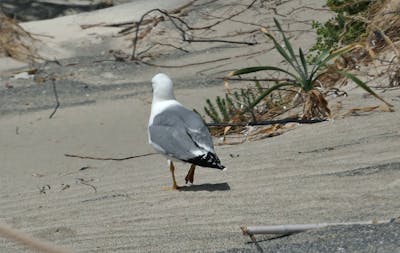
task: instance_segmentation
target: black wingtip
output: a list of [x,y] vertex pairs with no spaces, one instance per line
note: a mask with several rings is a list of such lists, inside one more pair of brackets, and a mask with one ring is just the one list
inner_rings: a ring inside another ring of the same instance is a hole
[[214,154],[210,152],[207,152],[209,153],[203,155],[192,158],[186,161],[196,165],[204,167],[216,168],[217,169],[224,170],[225,166],[224,166],[221,164],[219,159],[216,154]]

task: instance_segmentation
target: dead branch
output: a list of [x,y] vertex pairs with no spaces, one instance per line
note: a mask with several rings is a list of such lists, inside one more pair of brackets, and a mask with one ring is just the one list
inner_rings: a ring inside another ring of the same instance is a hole
[[[188,30],[207,30],[240,14],[252,7],[257,0],[253,0],[251,4],[247,6],[244,10],[242,10],[228,17],[218,21],[210,25],[205,26],[201,27],[191,27],[182,19],[180,17],[174,16],[167,12],[167,11],[156,8],[148,11],[142,15],[140,19],[136,24],[135,36],[133,40],[133,47],[132,51],[131,60],[137,60],[136,53],[138,40],[141,39],[139,36],[139,29],[141,25],[143,25],[146,16],[147,16],[154,12],[158,12],[168,18],[175,27],[181,33],[182,41],[190,43],[195,42],[206,42],[208,43],[213,42],[228,43],[237,44],[254,45],[258,42],[248,42],[234,41],[215,39],[195,39],[184,30],[180,25],[184,26]],[[159,21],[151,28],[149,28],[150,30],[155,27],[155,26]],[[143,38],[145,36],[140,36]]]
[[159,153],[146,153],[148,154],[144,154],[132,156],[120,158],[106,158],[100,157],[84,156],[72,154],[63,154],[67,157],[70,157],[83,159],[100,160],[104,160],[121,161],[131,159],[148,156],[155,155]]
[[136,62],[141,63],[145,65],[156,67],[167,68],[180,68],[187,67],[212,63],[229,60],[237,58],[246,57],[250,56],[255,55],[269,51],[274,48],[268,48],[270,49],[266,49],[250,53],[241,55],[238,55],[230,57],[225,57],[217,59],[200,62],[191,63],[182,65],[163,65],[155,64],[143,61],[139,59],[135,59]]
[[236,44],[251,45],[255,45],[258,43],[256,42],[252,42],[234,41],[225,40],[215,39],[186,39],[183,41],[191,43],[194,42],[208,42],[206,43],[213,42],[218,42],[225,43]]
[[[221,42],[226,43],[237,44],[254,45],[258,43],[254,42],[246,42],[234,41],[215,39],[193,39],[193,36],[190,35],[175,22],[176,21],[177,21],[182,25],[186,27],[186,29],[191,30],[196,30],[209,29],[215,25],[222,23],[220,22],[219,21],[212,25],[201,27],[192,27],[187,24],[184,20],[178,17],[172,16],[165,12],[161,12],[168,17],[171,22],[181,33],[182,41],[190,43],[195,42],[209,42],[207,43],[214,42]],[[221,21],[225,21],[227,20],[223,20]]]
[[331,226],[337,226],[360,225],[372,225],[389,223],[396,222],[396,219],[391,219],[389,220],[383,220],[379,221],[375,220],[371,221],[349,222],[345,223],[330,223],[308,224],[303,224],[283,225],[261,226],[246,226],[244,225],[240,227],[244,235],[249,236],[254,243],[255,239],[254,234],[283,234],[288,235],[301,232],[312,229],[316,229]]
[[53,78],[55,77],[51,78],[53,90],[54,96],[55,96],[56,104],[55,108],[54,108],[52,113],[50,114],[49,119],[51,119],[53,117],[57,110],[60,106],[59,98],[58,95],[56,87],[55,78]]
[[25,245],[29,247],[30,249],[35,250],[42,252],[49,253],[70,253],[72,252],[65,249],[60,248],[54,245],[40,239],[37,239],[21,231],[12,228],[5,224],[0,224],[0,236],[2,236]]
[[332,12],[331,11],[331,10],[327,8],[315,8],[308,6],[301,6],[297,8],[294,8],[289,12],[285,15],[288,16],[292,15],[295,12],[305,9],[307,9],[319,12],[322,11]]
[[241,14],[252,7],[256,2],[258,0],[253,0],[247,7],[242,10],[235,13],[228,17],[222,19],[210,25],[205,26],[201,27],[194,27],[190,30],[198,30],[209,29],[231,19]]
[[[156,42],[155,45],[159,45],[164,46],[172,47],[181,51],[186,52],[184,53],[189,53],[189,51],[180,47],[176,46],[172,44],[166,43]],[[142,51],[141,53],[143,53]]]
[[233,33],[229,33],[224,35],[218,36],[221,38],[229,37],[229,38],[242,35],[246,34],[247,35],[253,34],[254,37],[254,33],[256,33],[260,32],[260,29],[256,28],[258,29],[253,29],[245,31],[237,31]]
[[91,24],[84,24],[80,25],[81,29],[88,29],[94,27],[100,26],[107,27],[118,27],[128,25],[134,25],[137,23],[134,21],[124,21],[126,22],[109,23],[108,24],[103,22],[99,23]]
[[136,27],[135,36],[133,40],[133,47],[132,51],[131,60],[137,59],[136,58],[136,50],[138,38],[139,32],[139,28],[142,23],[143,22],[145,17],[151,13],[160,10],[158,9],[152,9],[148,11],[141,16],[140,20],[136,23]]
[[[260,28],[264,27],[265,26],[255,23],[249,22],[238,20],[232,18],[230,19],[229,20],[229,21],[237,23],[245,24],[250,25],[256,26]],[[203,15],[214,18],[218,19],[222,19],[224,18],[220,17],[210,14],[206,13],[202,13],[202,15]]]
[[[154,45],[151,45],[147,48],[143,50],[137,54],[138,57],[148,52],[149,51],[153,48],[157,46],[157,44],[152,44]],[[125,60],[129,58],[129,56],[128,55],[124,53],[125,54],[120,54],[120,55],[125,57]],[[112,55],[115,57],[115,54]],[[117,60],[118,60],[117,56],[116,59]],[[167,46],[166,44],[165,46]]]
[[[118,32],[119,34],[124,33],[136,27],[137,27],[137,21],[122,21],[124,22],[110,23],[104,23],[104,22],[93,24],[84,24],[80,25],[81,29],[88,29],[94,27],[100,26],[107,27],[118,27],[125,26],[129,26],[125,28]],[[198,0],[194,0],[190,2],[171,11],[174,14],[179,13],[183,10]],[[150,19],[142,22],[142,26],[150,23],[154,20]]]
[[[102,26],[107,26],[107,25],[106,23],[102,22],[101,23],[91,24],[84,24],[80,25],[80,28],[83,30],[88,29],[93,27]],[[111,24],[107,24],[109,25],[113,25]]]
[[262,81],[279,82],[291,82],[295,83],[296,81],[291,79],[285,78],[258,78],[260,79],[254,78],[235,78],[225,77],[221,77],[216,79],[220,79],[228,81]]
[[265,125],[284,124],[291,123],[310,124],[323,122],[328,120],[324,119],[306,119],[290,118],[286,118],[288,119],[274,120],[261,121],[251,122],[245,122],[225,123],[206,123],[206,126],[211,127],[217,127],[236,126],[258,126]]
[[167,68],[180,68],[193,66],[200,65],[217,62],[221,61],[225,61],[231,59],[231,57],[223,57],[225,58],[220,58],[215,60],[211,60],[207,61],[199,62],[192,63],[180,65],[165,65],[155,64],[147,62],[137,59],[134,60],[138,62],[138,63],[142,63],[142,64],[154,67]]

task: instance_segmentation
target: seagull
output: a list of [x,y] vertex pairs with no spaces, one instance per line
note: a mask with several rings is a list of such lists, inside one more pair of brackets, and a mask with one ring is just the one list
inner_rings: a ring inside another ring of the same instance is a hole
[[174,98],[173,83],[167,75],[162,73],[157,73],[152,79],[153,97],[148,127],[148,140],[155,150],[167,157],[170,171],[172,175],[173,184],[172,189],[178,189],[179,187],[176,182],[174,171],[175,167],[173,161],[181,161],[192,164],[185,179],[186,183],[193,183],[194,177],[195,167],[198,166],[214,168],[221,170],[225,170],[225,168],[221,163],[214,149],[212,139],[208,130],[201,117],[196,113],[186,108]]

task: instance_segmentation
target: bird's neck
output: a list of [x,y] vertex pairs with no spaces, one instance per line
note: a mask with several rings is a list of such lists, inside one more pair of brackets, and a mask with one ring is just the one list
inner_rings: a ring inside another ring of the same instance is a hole
[[159,96],[153,95],[152,105],[153,104],[154,104],[167,101],[176,101],[176,100],[173,94],[169,94],[166,96],[161,96],[157,95]]
[[155,101],[153,97],[153,99],[150,117],[149,121],[149,125],[151,124],[155,116],[160,113],[166,108],[169,106],[176,105],[181,106],[181,104],[177,101],[175,99],[163,100],[158,99],[158,97]]
[[168,105],[168,106],[170,105],[181,104],[178,101],[173,98],[167,99],[165,98],[153,97],[152,105],[152,109],[156,107],[162,107]]

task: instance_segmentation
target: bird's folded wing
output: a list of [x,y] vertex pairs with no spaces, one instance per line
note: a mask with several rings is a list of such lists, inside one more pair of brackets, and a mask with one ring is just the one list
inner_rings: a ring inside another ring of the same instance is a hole
[[153,122],[149,127],[150,141],[159,146],[167,154],[181,160],[187,160],[200,155],[210,152],[214,153],[213,144],[207,128],[200,117],[195,113],[181,106],[172,106],[161,113],[154,118]]

